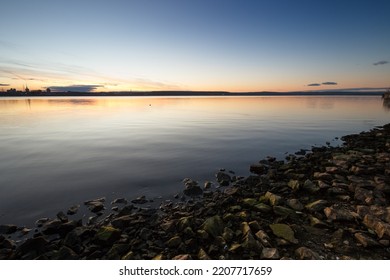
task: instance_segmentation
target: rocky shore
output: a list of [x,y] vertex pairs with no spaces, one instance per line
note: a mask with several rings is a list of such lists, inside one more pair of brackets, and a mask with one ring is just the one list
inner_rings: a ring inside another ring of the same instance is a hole
[[[37,229],[32,230],[11,225],[0,225],[0,259],[204,259],[382,259],[390,259],[390,124],[363,133],[341,137],[345,144],[338,147],[316,147],[307,152],[302,150],[282,161],[269,157],[249,167],[253,175],[244,178],[222,170],[216,174],[216,183],[205,182],[204,186],[191,179],[184,179],[185,190],[175,200],[163,202],[159,208],[143,207],[149,200],[143,196],[131,201],[121,198],[108,202],[103,198],[87,201],[83,207],[96,214],[86,222],[71,218],[79,210],[79,206],[70,207],[67,211],[58,213],[56,218],[36,221]],[[99,214],[107,207],[113,207],[111,212],[106,218]]]

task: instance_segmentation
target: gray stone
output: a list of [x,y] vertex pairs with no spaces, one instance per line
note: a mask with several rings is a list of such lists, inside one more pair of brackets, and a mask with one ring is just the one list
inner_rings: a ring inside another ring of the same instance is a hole
[[78,212],[80,205],[74,205],[70,207],[67,211],[67,215],[74,215]]
[[145,196],[141,196],[131,201],[132,203],[137,204],[144,204],[148,202],[148,201]]
[[301,211],[305,208],[304,207],[301,202],[297,199],[288,199],[286,204],[292,209],[296,211]]

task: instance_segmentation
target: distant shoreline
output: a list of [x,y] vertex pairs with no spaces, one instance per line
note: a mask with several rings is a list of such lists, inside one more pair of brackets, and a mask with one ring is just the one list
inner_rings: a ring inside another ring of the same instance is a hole
[[0,97],[76,97],[78,96],[83,97],[116,96],[121,97],[126,96],[135,97],[150,96],[154,97],[177,96],[249,96],[257,97],[266,96],[383,96],[384,92],[347,92],[329,91],[319,92],[321,91],[313,92],[235,92],[213,91],[147,91],[143,92],[31,92],[27,93],[23,92],[9,93],[6,92],[0,93]]

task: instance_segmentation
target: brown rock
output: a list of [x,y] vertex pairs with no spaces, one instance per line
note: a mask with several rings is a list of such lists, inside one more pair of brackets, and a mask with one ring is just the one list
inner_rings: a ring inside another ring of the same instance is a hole
[[354,236],[357,241],[365,247],[375,247],[380,245],[379,243],[370,237],[362,233],[355,233]]
[[279,259],[280,257],[279,252],[277,248],[263,248],[261,255],[261,259]]
[[295,250],[295,254],[298,259],[305,260],[319,260],[320,258],[319,254],[310,249],[306,247],[301,247]]
[[336,221],[354,221],[358,218],[358,214],[349,210],[340,208],[341,209],[338,209],[333,206],[329,207],[324,208],[324,212],[326,216],[329,220]]

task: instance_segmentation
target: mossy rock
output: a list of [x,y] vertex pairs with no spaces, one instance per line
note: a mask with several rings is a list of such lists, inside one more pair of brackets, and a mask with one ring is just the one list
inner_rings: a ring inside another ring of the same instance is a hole
[[112,227],[108,226],[104,226],[106,227],[101,227],[95,236],[95,240],[100,243],[111,243],[115,241],[120,238],[121,232],[121,231]]
[[205,221],[202,225],[202,229],[206,231],[208,233],[214,238],[222,234],[224,229],[224,223],[220,216],[216,215],[205,220]]

